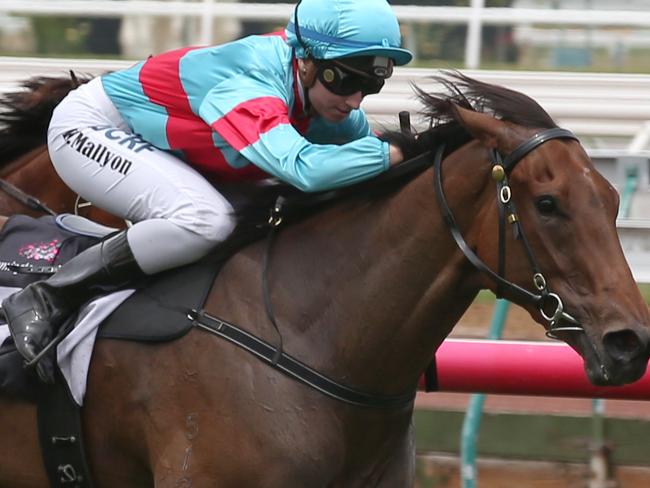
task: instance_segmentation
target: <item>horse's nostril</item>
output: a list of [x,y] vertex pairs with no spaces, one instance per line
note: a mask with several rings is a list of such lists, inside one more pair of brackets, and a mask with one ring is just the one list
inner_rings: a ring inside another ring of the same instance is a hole
[[606,333],[604,339],[604,347],[609,356],[614,360],[627,362],[635,359],[642,354],[645,354],[647,346],[646,341],[642,340],[634,331],[628,329],[619,331]]

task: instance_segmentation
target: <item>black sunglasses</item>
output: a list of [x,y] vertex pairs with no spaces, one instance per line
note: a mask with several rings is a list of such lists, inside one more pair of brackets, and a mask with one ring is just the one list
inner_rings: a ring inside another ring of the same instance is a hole
[[354,72],[347,68],[343,65],[332,60],[315,60],[317,71],[317,78],[331,93],[341,96],[350,96],[360,91],[364,96],[379,93],[385,83],[384,79],[359,72]]

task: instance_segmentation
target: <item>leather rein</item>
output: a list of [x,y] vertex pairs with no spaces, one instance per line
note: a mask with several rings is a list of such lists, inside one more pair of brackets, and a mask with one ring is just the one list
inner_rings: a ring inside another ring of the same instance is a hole
[[0,178],[0,189],[16,200],[32,210],[42,212],[54,216],[58,215],[44,203],[38,199],[26,193],[14,185]]
[[[554,128],[540,132],[519,146],[505,159],[494,149],[492,153],[493,159],[492,175],[497,184],[497,197],[499,204],[499,272],[494,272],[477,256],[464,239],[447,203],[442,185],[442,160],[444,145],[436,150],[434,160],[434,179],[433,184],[440,209],[454,239],[465,256],[477,269],[491,277],[497,284],[498,297],[506,293],[522,301],[534,304],[548,323],[547,336],[557,339],[556,332],[571,331],[585,332],[578,321],[564,311],[562,301],[558,295],[550,291],[522,229],[512,199],[512,190],[508,184],[507,175],[518,162],[540,145],[552,139],[577,139],[573,133],[564,129]],[[193,325],[225,339],[249,352],[270,366],[295,380],[311,387],[331,398],[351,405],[372,408],[389,409],[405,407],[412,403],[416,392],[415,388],[399,395],[385,395],[361,391],[338,382],[325,376],[289,355],[283,351],[281,335],[273,313],[267,281],[268,264],[274,239],[283,220],[284,206],[291,206],[291,201],[280,197],[271,211],[268,224],[271,230],[268,235],[262,273],[263,294],[267,315],[279,338],[277,345],[273,345],[251,334],[238,326],[211,315],[204,310],[194,310],[187,314]],[[533,283],[538,293],[531,292],[505,279],[505,237],[506,221],[512,225],[516,237],[522,242],[533,271]],[[394,174],[399,175],[416,173],[431,166],[432,152],[428,152],[394,167]],[[313,195],[312,201],[319,204],[335,195],[330,192],[324,195]],[[561,327],[560,321],[565,321],[574,325]],[[545,311],[551,307],[555,310],[551,314]]]

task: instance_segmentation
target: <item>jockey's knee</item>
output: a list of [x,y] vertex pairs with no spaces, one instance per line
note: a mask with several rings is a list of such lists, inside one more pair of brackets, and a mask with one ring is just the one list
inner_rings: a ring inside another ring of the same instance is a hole
[[211,248],[223,241],[232,233],[236,225],[236,220],[231,206],[222,196],[219,199],[199,205],[194,203],[179,210],[169,217],[169,221],[180,228],[192,233],[196,235],[205,241],[205,245]]
[[206,255],[233,232],[236,223],[232,213],[225,213],[210,211],[188,213],[181,211],[168,218],[155,218],[141,221],[132,226],[129,230],[127,236],[136,260],[145,274],[152,274],[196,261]]

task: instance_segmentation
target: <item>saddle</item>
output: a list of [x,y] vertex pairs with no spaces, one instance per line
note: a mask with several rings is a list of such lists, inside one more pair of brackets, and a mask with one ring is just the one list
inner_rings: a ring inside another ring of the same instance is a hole
[[[159,342],[173,340],[186,334],[193,327],[187,312],[201,308],[209,290],[225,259],[223,253],[214,253],[195,263],[161,273],[144,282],[138,284],[138,290],[117,308],[99,327],[98,338]],[[32,282],[45,278],[78,253],[115,231],[77,216],[65,214],[57,217],[44,216],[38,219],[21,215],[11,217],[0,233],[0,287],[12,289],[21,288]],[[0,348],[0,391],[31,401],[37,399],[38,384],[30,373],[22,367],[22,361],[9,338]]]

